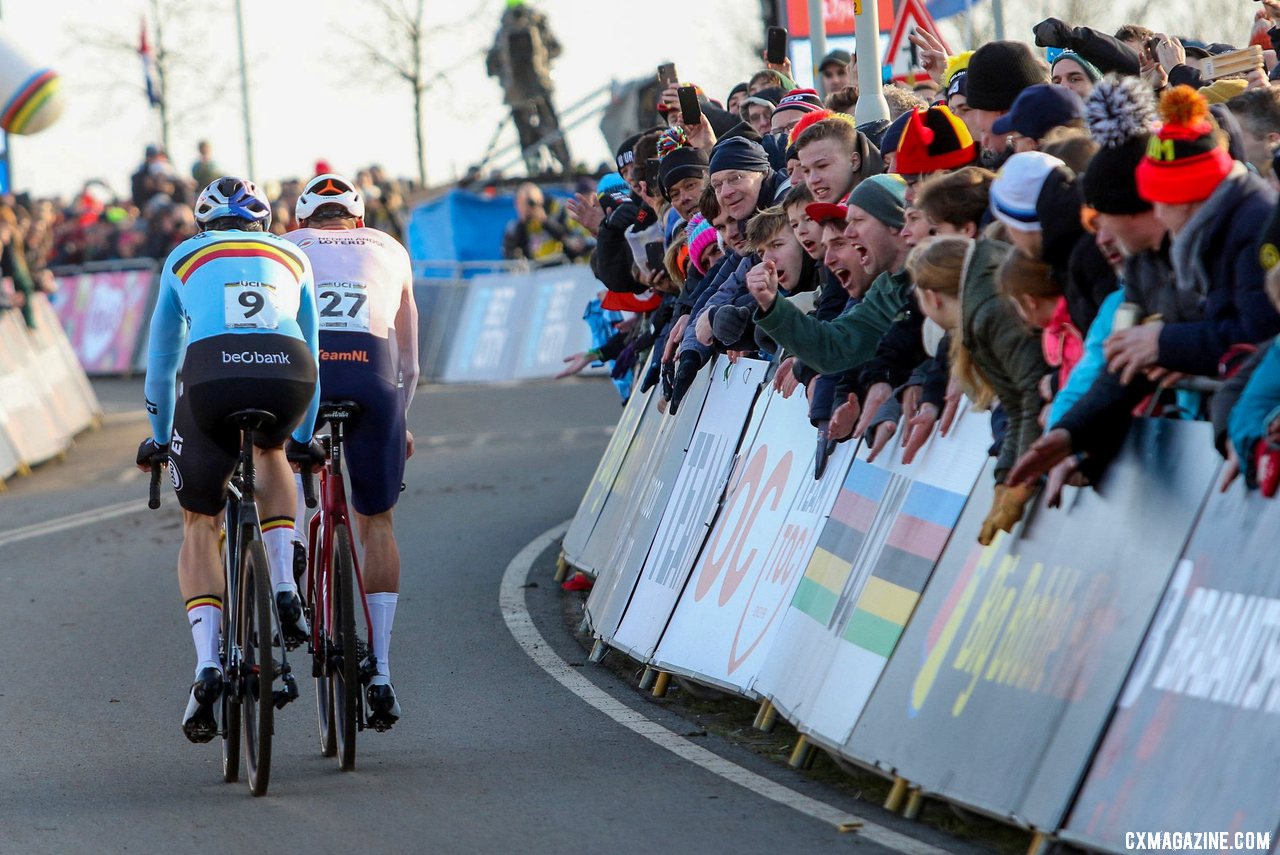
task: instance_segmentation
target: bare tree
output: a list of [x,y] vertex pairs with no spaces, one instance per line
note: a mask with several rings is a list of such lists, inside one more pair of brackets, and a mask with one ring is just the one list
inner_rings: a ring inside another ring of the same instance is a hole
[[427,63],[428,50],[433,58],[441,57],[443,52],[434,48],[456,36],[461,29],[475,22],[474,14],[456,22],[427,26],[425,14],[425,0],[368,0],[381,19],[380,38],[357,37],[356,41],[363,50],[362,61],[366,67],[387,79],[399,81],[407,86],[412,95],[418,172],[420,186],[426,186],[425,98],[437,85],[448,80],[457,63],[435,61],[439,70],[432,72]]
[[[150,18],[148,22],[153,38],[152,48],[155,65],[161,141],[169,151],[172,132],[222,97],[229,89],[229,75],[217,71],[218,61],[209,48],[208,32],[198,22],[209,19],[208,13],[227,4],[219,0],[150,0]],[[73,26],[69,28],[80,46],[101,56],[103,69],[114,69],[103,89],[109,91],[125,91],[140,94],[146,91],[141,72],[137,31],[121,31],[99,27]]]

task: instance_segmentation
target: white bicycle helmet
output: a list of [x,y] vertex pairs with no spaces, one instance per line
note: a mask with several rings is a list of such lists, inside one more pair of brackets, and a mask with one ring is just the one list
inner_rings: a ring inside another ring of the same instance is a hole
[[224,177],[215,180],[202,190],[194,205],[194,212],[197,222],[203,225],[220,218],[231,217],[262,223],[264,230],[269,229],[271,220],[271,205],[265,194],[250,180],[234,177]]
[[365,212],[364,198],[355,185],[343,176],[332,173],[326,173],[315,177],[309,181],[296,202],[295,214],[299,221],[309,219],[317,209],[324,205],[335,204],[342,206],[351,217],[362,218]]

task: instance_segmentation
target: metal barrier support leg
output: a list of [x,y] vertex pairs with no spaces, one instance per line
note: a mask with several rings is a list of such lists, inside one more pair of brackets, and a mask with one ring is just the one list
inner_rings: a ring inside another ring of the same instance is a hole
[[918,818],[920,812],[924,802],[923,793],[919,787],[911,787],[909,789],[905,807],[902,812],[903,818],[914,820]]
[[666,694],[670,683],[671,677],[670,673],[666,672],[658,672],[652,690],[652,696],[656,698],[663,698]]
[[800,735],[791,753],[788,763],[793,768],[800,769],[805,768],[812,763],[814,748],[805,735]]
[[563,583],[567,577],[569,565],[566,560],[564,552],[561,551],[557,560],[557,567],[554,579],[555,583]]
[[771,705],[768,700],[762,700],[758,708],[757,713],[753,721],[753,728],[760,730],[765,713]]
[[1052,836],[1042,832],[1035,832],[1028,849],[1028,855],[1047,855],[1053,842]]
[[763,711],[759,727],[761,732],[768,733],[772,732],[778,721],[778,709],[769,701],[767,709]]
[[901,810],[907,795],[909,784],[906,779],[895,775],[891,789],[883,805],[886,810],[896,813]]
[[653,688],[658,672],[649,666],[646,666],[641,676],[638,688],[642,691],[649,691]]
[[597,639],[594,644],[591,652],[589,656],[589,661],[593,664],[597,664],[602,661],[608,649],[602,640]]

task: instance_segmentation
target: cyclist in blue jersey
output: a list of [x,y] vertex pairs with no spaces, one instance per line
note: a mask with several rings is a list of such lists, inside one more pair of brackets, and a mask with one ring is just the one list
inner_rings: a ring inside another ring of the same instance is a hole
[[[320,461],[324,453],[311,438],[318,409],[318,316],[311,264],[298,247],[266,232],[270,219],[270,203],[252,182],[227,176],[211,183],[198,197],[194,212],[202,232],[178,245],[162,266],[159,294],[151,321],[145,394],[153,434],[138,447],[137,464],[146,470],[156,452],[168,451],[170,473],[185,519],[177,572],[197,655],[196,674],[181,727],[192,742],[207,742],[217,734],[216,711],[224,682],[218,655],[224,581],[219,555],[219,532],[227,485],[239,455],[240,433],[227,416],[242,409],[263,409],[275,415],[275,422],[255,435],[256,496],[275,593],[275,603],[285,643],[294,646],[307,638],[308,630],[292,572],[294,495],[292,471],[283,448],[286,439],[305,447]],[[181,363],[182,384],[175,381]]]

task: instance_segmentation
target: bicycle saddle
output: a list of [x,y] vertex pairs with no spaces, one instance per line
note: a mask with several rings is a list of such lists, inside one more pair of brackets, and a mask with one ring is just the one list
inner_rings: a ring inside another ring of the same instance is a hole
[[232,413],[225,419],[243,431],[257,431],[275,424],[277,420],[276,416],[269,411],[258,409],[244,409]]
[[320,420],[332,423],[348,421],[360,413],[361,409],[357,403],[350,401],[325,401],[320,404],[319,413]]

